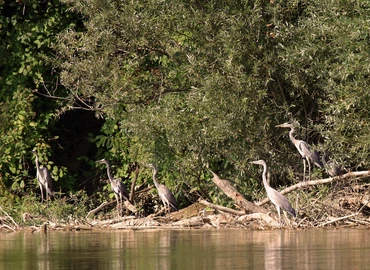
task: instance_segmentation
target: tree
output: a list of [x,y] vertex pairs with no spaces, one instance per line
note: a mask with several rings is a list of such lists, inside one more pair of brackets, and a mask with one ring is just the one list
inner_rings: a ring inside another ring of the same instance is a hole
[[[349,1],[322,3],[303,1],[272,1],[268,2],[230,1],[225,2],[157,1],[124,2],[116,1],[103,2],[96,1],[64,1],[84,17],[84,32],[69,29],[60,35],[55,47],[56,52],[55,67],[61,70],[61,82],[70,91],[63,110],[73,109],[76,104],[93,111],[115,127],[97,140],[109,141],[109,137],[122,138],[122,144],[113,142],[104,145],[117,154],[117,148],[125,152],[125,162],[142,162],[152,161],[158,164],[167,185],[174,185],[173,179],[201,191],[205,196],[214,192],[208,188],[205,166],[209,166],[223,176],[233,179],[251,196],[256,185],[247,171],[255,170],[247,162],[259,158],[271,160],[272,169],[279,168],[277,178],[295,171],[300,164],[295,156],[286,154],[293,151],[287,138],[283,144],[282,134],[274,125],[293,119],[298,119],[307,130],[301,137],[310,143],[329,150],[350,148],[350,153],[355,155],[355,165],[368,156],[368,150],[358,154],[359,142],[348,140],[360,133],[362,142],[367,140],[367,124],[358,120],[358,116],[365,117],[367,109],[367,92],[363,90],[367,85],[366,65],[358,67],[359,62],[366,58],[367,23],[368,3],[359,2],[356,11],[351,10]],[[351,113],[350,120],[344,124],[340,113],[344,110]],[[359,90],[355,98],[349,90],[353,87]],[[340,71],[344,63],[351,64]],[[325,137],[331,138],[329,142],[323,141]],[[342,30],[347,34],[345,39]]]
[[28,1],[23,3],[15,1],[1,1],[0,10],[1,39],[3,44],[0,49],[0,56],[2,60],[0,67],[0,101],[1,105],[0,114],[1,123],[0,130],[0,139],[2,143],[0,149],[1,159],[0,163],[1,179],[7,187],[11,187],[13,191],[20,191],[28,185],[31,157],[30,151],[36,146],[40,151],[40,157],[49,168],[51,168],[55,179],[63,176],[65,172],[62,168],[54,166],[51,160],[47,161],[50,156],[50,143],[56,139],[56,135],[52,133],[53,127],[55,122],[54,113],[58,105],[56,101],[44,97],[48,93],[45,89],[51,89],[56,75],[51,73],[50,66],[46,65],[46,57],[52,53],[51,44],[55,38],[56,34],[66,27],[71,25],[73,14],[66,12],[65,6],[56,1]]

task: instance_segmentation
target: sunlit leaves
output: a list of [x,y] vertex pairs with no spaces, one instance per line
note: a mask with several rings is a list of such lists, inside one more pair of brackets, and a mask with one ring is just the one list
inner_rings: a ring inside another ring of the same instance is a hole
[[[1,104],[0,111],[0,139],[2,143],[0,147],[1,160],[0,164],[2,180],[7,187],[11,187],[13,192],[18,192],[24,188],[29,188],[27,184],[33,176],[28,175],[33,157],[29,151],[35,147],[39,150],[45,164],[51,169],[52,163],[47,163],[48,159],[46,156],[50,156],[50,142],[58,137],[50,135],[54,119],[55,108],[58,103],[35,93],[38,92],[45,93],[45,88],[54,87],[54,77],[45,60],[47,56],[51,54],[51,44],[57,32],[68,26],[72,14],[68,14],[61,3],[49,1],[28,1],[21,4],[16,1],[2,1],[0,8],[3,14],[0,18],[2,45],[0,51],[1,60],[0,67],[0,100]],[[66,169],[53,166],[52,174],[56,180],[65,174]]]

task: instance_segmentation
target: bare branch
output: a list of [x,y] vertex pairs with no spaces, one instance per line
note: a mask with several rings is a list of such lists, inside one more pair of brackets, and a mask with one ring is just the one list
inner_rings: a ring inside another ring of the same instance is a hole
[[361,213],[356,213],[346,216],[338,218],[336,218],[332,220],[325,222],[319,225],[318,227],[321,227],[332,223],[336,223],[335,222],[343,220],[348,219],[355,216],[359,215]]
[[3,207],[0,207],[0,209],[12,222],[16,227],[17,228],[19,228],[18,224],[14,221],[12,217],[10,217],[10,215],[1,208]]
[[[364,177],[368,176],[370,175],[370,171],[361,171],[357,172],[350,172],[346,174],[339,176],[333,177],[317,180],[306,181],[300,182],[296,184],[286,188],[284,190],[280,191],[282,194],[287,194],[295,190],[303,187],[320,185],[348,179],[349,181],[358,179]],[[256,203],[256,205],[260,206],[269,202],[269,198],[266,198]],[[356,177],[357,178],[352,178],[352,177]]]

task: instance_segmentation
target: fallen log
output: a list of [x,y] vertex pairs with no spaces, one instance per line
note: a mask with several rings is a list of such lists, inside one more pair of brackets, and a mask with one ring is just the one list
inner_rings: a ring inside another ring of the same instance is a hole
[[230,181],[226,180],[220,179],[218,175],[213,172],[214,171],[208,170],[213,174],[213,178],[212,180],[225,194],[226,195],[234,201],[237,206],[238,206],[246,212],[254,212],[265,213],[269,212],[266,209],[246,200],[243,196],[239,191],[237,191],[235,187],[231,185]]
[[109,203],[105,201],[106,202],[104,202],[96,208],[88,212],[88,213],[85,218],[87,218],[91,215],[93,215],[98,212],[98,211],[106,206],[106,205],[113,204],[113,201]]
[[123,203],[126,208],[133,213],[137,213],[137,209],[136,208],[130,201],[126,200],[123,202]]

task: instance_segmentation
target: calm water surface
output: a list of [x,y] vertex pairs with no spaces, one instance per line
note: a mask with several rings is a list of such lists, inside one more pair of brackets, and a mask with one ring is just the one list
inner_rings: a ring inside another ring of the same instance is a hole
[[278,230],[272,231],[227,230],[203,230],[113,231],[71,232],[50,232],[46,235],[39,233],[34,234],[26,233],[0,234],[0,269],[152,269],[270,269],[370,269],[370,234],[368,230],[343,229],[339,230],[315,230],[297,231]]

